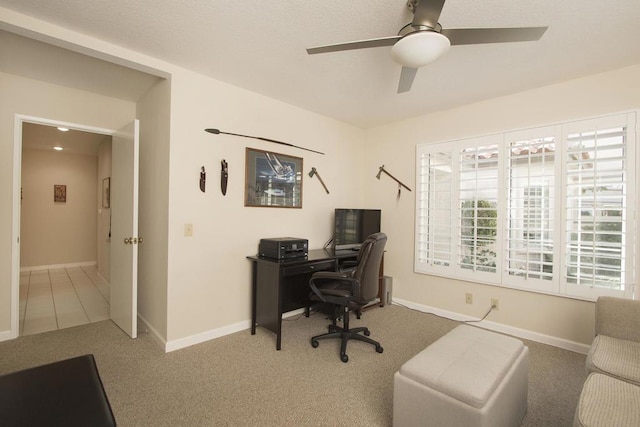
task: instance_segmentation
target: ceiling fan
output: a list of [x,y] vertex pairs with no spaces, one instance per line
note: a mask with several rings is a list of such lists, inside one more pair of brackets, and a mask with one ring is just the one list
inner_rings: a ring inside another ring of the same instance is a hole
[[402,69],[398,89],[399,94],[410,90],[418,69],[432,62],[448,51],[450,45],[458,45],[511,42],[534,41],[540,39],[548,27],[492,28],[478,28],[444,29],[438,22],[445,0],[408,0],[407,4],[414,15],[412,22],[404,26],[396,36],[377,38],[315,47],[306,49],[308,54],[314,54],[377,47],[393,46],[391,50],[391,55],[395,61],[402,65]]

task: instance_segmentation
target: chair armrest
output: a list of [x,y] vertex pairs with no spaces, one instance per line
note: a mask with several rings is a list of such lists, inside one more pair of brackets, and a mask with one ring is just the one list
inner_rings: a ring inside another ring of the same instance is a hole
[[346,268],[352,268],[357,267],[358,263],[357,261],[349,260],[342,262],[341,266],[343,269]]
[[595,334],[609,336],[615,338],[633,341],[640,342],[640,301],[611,297],[599,297],[596,303],[595,322]]
[[325,271],[321,271],[313,274],[309,282],[310,289],[324,302],[328,302],[327,301],[321,290],[318,289],[316,283],[321,284],[321,283],[334,282],[338,284],[351,284],[352,295],[355,295],[360,285],[359,281],[351,276],[350,274],[339,272]]
[[311,278],[311,281],[324,280],[338,280],[350,278],[348,274],[342,272],[328,271],[320,271],[314,273]]

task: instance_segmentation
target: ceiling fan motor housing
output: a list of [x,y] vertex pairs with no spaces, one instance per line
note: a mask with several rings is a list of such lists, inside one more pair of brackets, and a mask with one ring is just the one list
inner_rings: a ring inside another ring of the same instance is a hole
[[433,29],[415,31],[408,34],[394,44],[391,50],[392,57],[395,61],[404,66],[414,68],[419,68],[425,66],[434,61],[448,51],[451,45],[449,39]]

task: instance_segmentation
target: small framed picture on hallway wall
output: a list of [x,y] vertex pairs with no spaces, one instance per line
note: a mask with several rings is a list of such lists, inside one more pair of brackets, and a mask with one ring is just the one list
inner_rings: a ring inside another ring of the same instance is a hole
[[54,202],[59,202],[66,203],[66,185],[54,185]]

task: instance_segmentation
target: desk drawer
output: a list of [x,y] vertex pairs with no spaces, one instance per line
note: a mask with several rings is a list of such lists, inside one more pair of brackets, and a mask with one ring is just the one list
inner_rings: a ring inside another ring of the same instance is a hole
[[335,268],[335,261],[331,260],[321,261],[311,263],[286,267],[282,269],[283,276],[290,276],[311,273],[318,271],[333,271]]

